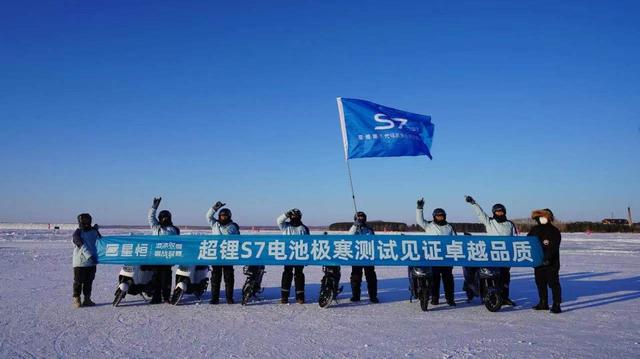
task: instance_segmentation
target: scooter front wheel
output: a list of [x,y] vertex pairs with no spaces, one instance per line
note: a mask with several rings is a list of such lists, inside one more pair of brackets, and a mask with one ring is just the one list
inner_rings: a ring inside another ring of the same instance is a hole
[[490,291],[486,296],[484,299],[484,303],[486,308],[491,312],[497,312],[501,307],[503,303],[503,301],[502,297],[499,292],[495,291]]
[[251,299],[252,295],[253,297],[252,283],[245,283],[245,284],[242,291],[242,296],[241,305],[247,305]]
[[333,299],[334,295],[334,293],[333,289],[326,289],[321,292],[319,299],[319,305],[321,308],[325,308],[329,306],[329,305]]
[[126,292],[121,290],[119,287],[116,291],[115,296],[113,303],[112,303],[114,307],[117,307],[125,296],[126,296]]
[[183,296],[184,293],[182,289],[180,288],[176,288],[171,298],[171,304],[176,305],[178,305]]
[[420,293],[419,296],[420,306],[422,311],[426,311],[428,310],[429,298],[429,290],[426,288],[428,287],[424,287]]

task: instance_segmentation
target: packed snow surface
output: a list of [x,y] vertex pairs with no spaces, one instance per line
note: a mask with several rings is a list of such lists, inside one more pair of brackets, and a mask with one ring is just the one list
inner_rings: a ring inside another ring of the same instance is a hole
[[[344,291],[339,297],[339,304],[322,310],[317,303],[322,267],[311,266],[305,267],[307,304],[279,304],[279,290],[282,267],[268,267],[263,283],[266,288],[263,301],[247,306],[222,304],[209,305],[209,291],[201,304],[191,296],[185,296],[183,305],[149,305],[139,296],[126,298],[119,308],[111,305],[119,271],[119,266],[99,266],[93,291],[96,307],[75,309],[71,304],[72,271],[71,264],[71,230],[0,229],[0,271],[3,285],[0,294],[0,358],[102,358],[125,357],[148,358],[158,357],[359,358],[385,357],[446,358],[549,357],[640,358],[640,234],[564,234],[561,249],[561,278],[564,312],[558,315],[529,309],[538,301],[532,268],[513,269],[511,296],[518,306],[504,308],[496,313],[489,313],[477,298],[469,305],[462,290],[462,270],[455,267],[457,308],[443,304],[430,307],[428,312],[421,312],[418,302],[409,303],[405,267],[377,267],[380,304],[369,304],[363,282],[363,302],[350,303],[349,267],[342,267]],[[236,267],[235,297],[238,302],[244,277],[240,267]],[[103,235],[145,233],[138,229],[103,230]]]

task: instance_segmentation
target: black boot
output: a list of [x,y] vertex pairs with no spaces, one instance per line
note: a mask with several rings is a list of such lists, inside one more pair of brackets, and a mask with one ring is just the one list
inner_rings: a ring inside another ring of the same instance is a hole
[[224,278],[225,286],[225,292],[227,304],[234,304],[233,295],[235,278],[234,277],[234,271],[232,266],[224,266],[223,269]]
[[353,281],[351,282],[352,292],[352,296],[350,299],[351,302],[356,302],[360,301],[361,293],[360,284],[362,283]]
[[219,285],[212,285],[211,291],[212,295],[209,303],[212,304],[218,304],[219,302],[220,289]]
[[305,296],[304,291],[297,291],[296,294],[296,302],[299,304],[304,304],[305,302]]
[[289,290],[281,290],[281,301],[279,301],[283,304],[288,304]]
[[559,303],[553,303],[553,304],[550,311],[551,313],[558,314],[562,312],[561,308]]
[[231,282],[225,282],[225,292],[226,300],[227,304],[234,304],[233,293],[234,284],[232,280]]
[[539,303],[532,307],[532,309],[537,310],[549,310],[549,307],[546,301],[542,300],[540,300]]
[[154,293],[150,302],[148,303],[153,304],[158,304],[162,303],[161,293]]

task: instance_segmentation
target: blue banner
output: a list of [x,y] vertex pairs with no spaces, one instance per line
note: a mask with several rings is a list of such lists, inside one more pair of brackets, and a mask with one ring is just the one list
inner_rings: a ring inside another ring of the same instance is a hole
[[425,155],[432,159],[430,150],[433,138],[434,128],[430,116],[412,113],[384,106],[364,100],[343,98],[337,99],[346,160],[347,159],[369,157],[388,157]]
[[537,237],[483,236],[377,235],[373,236],[338,235],[205,235],[160,236],[143,235],[139,236],[104,236],[97,243],[99,264],[118,264],[137,265],[156,264],[189,265],[301,265],[413,266],[526,267],[540,266],[543,254]]

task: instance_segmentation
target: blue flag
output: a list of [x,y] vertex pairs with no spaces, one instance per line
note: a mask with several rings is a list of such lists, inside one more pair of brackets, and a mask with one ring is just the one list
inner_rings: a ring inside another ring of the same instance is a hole
[[429,116],[407,112],[363,100],[343,98],[338,97],[337,100],[342,132],[345,155],[345,159],[371,157],[388,157],[425,155],[432,159],[430,151],[434,131],[434,127]]

